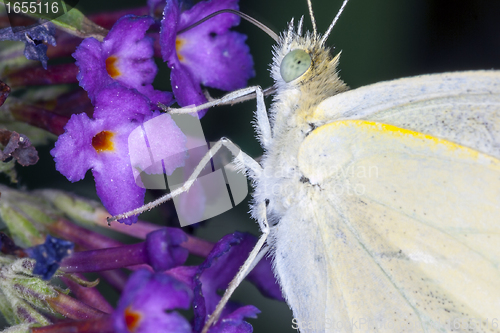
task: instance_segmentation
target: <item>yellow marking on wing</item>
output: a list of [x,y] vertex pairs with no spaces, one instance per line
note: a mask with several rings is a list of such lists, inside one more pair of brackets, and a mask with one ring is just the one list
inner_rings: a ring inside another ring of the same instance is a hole
[[424,161],[437,158],[448,163],[473,164],[481,165],[492,170],[500,171],[500,161],[493,157],[472,149],[438,137],[382,123],[360,120],[336,121],[322,126],[311,132],[301,144],[298,155],[298,163],[300,171],[314,184],[319,184],[330,178],[356,161],[376,158],[401,159],[396,156],[406,156],[405,159]]
[[[343,121],[338,121],[327,124],[317,128],[314,132],[315,135],[319,135],[323,131],[330,131],[343,128],[341,127],[356,127],[368,134],[376,135],[383,134],[402,139],[411,138],[428,141],[424,143],[427,144],[432,143],[431,148],[438,149],[446,148],[447,151],[459,153],[459,156],[463,158],[465,157],[474,159],[478,159],[480,157],[486,157],[487,155],[482,154],[475,150],[452,142],[444,139],[437,138],[437,137],[387,124],[369,121],[359,120],[347,120]],[[413,142],[406,140],[408,144],[413,143]],[[497,162],[494,158],[491,160]]]

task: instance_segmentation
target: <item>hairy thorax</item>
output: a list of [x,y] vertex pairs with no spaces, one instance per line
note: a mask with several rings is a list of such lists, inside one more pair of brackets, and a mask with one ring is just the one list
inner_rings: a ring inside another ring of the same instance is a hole
[[307,191],[314,190],[300,171],[298,165],[298,154],[300,146],[306,137],[314,128],[301,116],[302,110],[293,106],[298,105],[305,105],[302,103],[295,103],[294,98],[289,98],[281,104],[276,105],[286,108],[289,112],[286,118],[282,115],[275,118],[273,129],[274,140],[265,153],[262,160],[263,172],[263,176],[259,178],[256,188],[255,198],[257,202],[268,201],[268,212],[270,215],[281,216],[292,206],[303,200],[307,200]]

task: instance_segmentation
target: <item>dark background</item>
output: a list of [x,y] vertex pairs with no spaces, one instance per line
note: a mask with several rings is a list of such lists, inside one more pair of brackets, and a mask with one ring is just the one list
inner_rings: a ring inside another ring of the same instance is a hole
[[[496,0],[473,1],[459,0],[351,0],[330,36],[328,44],[336,47],[335,52],[342,50],[340,73],[343,80],[352,88],[382,81],[420,74],[473,69],[500,69],[500,2]],[[251,122],[255,105],[253,101],[231,107],[223,107],[210,110],[202,121],[205,134],[210,141],[215,141],[222,136],[226,136],[255,158],[263,153],[254,137]],[[306,29],[311,27],[305,0],[241,0],[240,5],[241,10],[265,23],[276,32],[283,31],[292,17],[299,18],[304,14]],[[236,292],[236,298],[242,302],[255,305],[262,311],[257,320],[251,320],[255,332],[292,332],[292,315],[286,304],[265,299],[250,285],[246,283]],[[40,169],[28,169],[21,173],[21,185],[31,188],[44,187],[55,187],[69,189],[83,195],[91,195],[95,192],[90,172],[84,182],[71,184],[56,172],[48,152],[51,146],[41,150]],[[198,227],[194,231],[198,236],[215,241],[224,235],[235,230],[248,231],[258,234],[257,224],[248,218],[248,203],[244,202],[235,208]],[[238,29],[249,35],[248,42],[254,57],[257,76],[249,84],[267,87],[272,84],[268,72],[269,64],[272,59],[271,49],[273,42],[266,34],[244,21]],[[145,1],[124,1],[80,0],[77,7],[86,14],[145,5]],[[340,7],[342,0],[317,0],[313,2],[319,32],[325,31]],[[168,85],[168,72],[164,64],[159,75],[166,80],[154,82],[160,87]],[[169,208],[159,208],[163,212]]]

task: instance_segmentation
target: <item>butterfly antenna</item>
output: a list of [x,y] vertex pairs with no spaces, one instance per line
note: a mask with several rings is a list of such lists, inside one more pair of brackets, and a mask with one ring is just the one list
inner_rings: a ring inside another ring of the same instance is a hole
[[225,13],[232,13],[237,15],[258,27],[259,28],[266,33],[273,39],[278,43],[279,38],[277,34],[264,24],[252,17],[246,14],[236,10],[230,9],[224,9],[213,13],[209,15],[189,26],[177,32],[178,35],[195,27],[199,25],[213,17]]
[[344,9],[349,0],[344,0],[344,1],[340,9],[332,22],[328,28],[325,34],[322,38],[320,42],[322,44],[324,44],[336,23]]
[[310,15],[313,28],[313,35],[314,39],[316,38],[317,34],[317,30],[316,23],[313,12],[311,0],[307,0],[307,1],[309,12]]

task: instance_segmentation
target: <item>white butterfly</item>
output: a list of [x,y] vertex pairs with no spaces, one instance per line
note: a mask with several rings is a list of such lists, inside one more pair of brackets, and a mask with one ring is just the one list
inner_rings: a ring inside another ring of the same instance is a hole
[[[226,293],[224,302],[259,258],[269,252],[274,258],[275,271],[294,317],[294,324],[303,332],[500,332],[500,71],[464,72],[422,76],[380,83],[349,91],[337,75],[338,56],[332,57],[324,44],[338,16],[324,35],[301,33],[301,21],[297,28],[291,24],[274,49],[272,74],[277,90],[268,117],[260,88],[252,87],[232,93],[215,104],[256,92],[258,105],[256,115],[258,136],[265,152],[260,164],[241,152],[236,159],[255,182],[253,213],[263,233],[256,248]],[[232,149],[231,141],[224,139],[212,148],[212,154],[224,145]],[[179,191],[186,190],[195,179],[195,175]],[[217,319],[219,308],[210,320]]]

